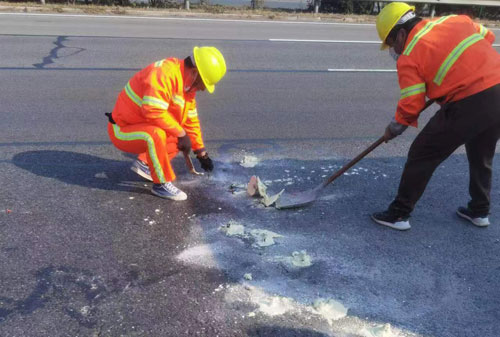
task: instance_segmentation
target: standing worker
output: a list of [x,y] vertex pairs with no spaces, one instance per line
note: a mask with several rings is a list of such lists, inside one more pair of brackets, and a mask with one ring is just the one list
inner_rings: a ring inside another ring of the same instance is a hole
[[500,137],[500,55],[492,46],[494,34],[481,25],[473,22],[468,16],[452,15],[430,20],[423,20],[415,15],[414,8],[405,3],[393,2],[383,8],[377,18],[376,27],[382,43],[381,50],[389,48],[392,57],[397,60],[397,68],[401,94],[394,118],[386,128],[384,136],[386,142],[399,135],[410,125],[416,127],[419,114],[426,102],[425,97],[436,100],[442,108],[434,115],[412,143],[401,179],[397,196],[386,211],[372,214],[372,219],[379,224],[402,230],[410,229],[409,217],[436,168],[460,146],[465,144],[470,174],[469,192],[471,199],[467,207],[459,207],[456,214],[478,226],[489,226],[490,195],[492,176],[492,163],[497,141]]
[[153,181],[152,194],[165,198],[179,201],[187,199],[187,195],[171,183],[175,180],[175,174],[170,162],[177,154],[179,150],[188,154],[193,149],[204,171],[212,171],[214,166],[204,146],[195,99],[196,92],[207,89],[209,93],[213,93],[215,84],[220,81],[226,72],[226,65],[222,54],[214,47],[194,47],[192,55],[182,60],[175,58],[167,58],[151,64],[133,76],[119,95],[113,111],[109,116],[108,133],[113,144],[121,151],[138,154],[138,158],[133,164],[131,169],[146,179]]

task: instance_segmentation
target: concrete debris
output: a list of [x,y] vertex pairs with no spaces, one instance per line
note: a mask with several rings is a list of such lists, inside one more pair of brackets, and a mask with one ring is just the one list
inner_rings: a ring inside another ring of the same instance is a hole
[[268,195],[267,190],[267,186],[262,182],[260,178],[256,176],[252,176],[247,186],[247,192],[251,197],[258,196],[262,197],[261,202],[264,206],[269,207],[276,203],[279,198],[284,191],[283,190],[276,194],[272,195]]
[[240,165],[246,168],[252,168],[256,166],[259,162],[259,160],[257,157],[249,155],[245,155],[243,159],[240,161]]
[[108,177],[106,173],[104,172],[98,172],[100,173],[96,173],[94,177],[98,179],[108,179]]
[[237,222],[233,220],[231,220],[225,225],[220,227],[220,230],[224,232],[227,236],[234,236],[245,237],[245,227]]
[[387,323],[382,325],[378,325],[374,327],[368,328],[363,328],[360,332],[361,336],[366,337],[397,337],[398,335],[393,333],[391,329],[391,327],[389,323]]
[[291,260],[291,264],[296,267],[308,267],[312,265],[311,258],[304,249],[300,251],[294,251],[292,254]]
[[327,320],[330,326],[334,320],[338,320],[343,318],[347,316],[348,309],[343,305],[339,302],[332,299],[317,299],[312,305],[314,312],[323,317]]
[[226,225],[220,227],[219,229],[223,232],[230,237],[238,237],[244,239],[248,239],[254,242],[251,246],[260,248],[263,247],[267,247],[275,244],[275,238],[283,237],[283,236],[274,232],[266,230],[260,229],[254,229],[247,231],[245,228],[245,226],[231,219]]
[[264,198],[260,201],[264,204],[264,206],[268,207],[276,203],[276,202],[279,198],[284,192],[285,190],[283,189],[278,193],[269,197],[267,194],[262,197]]
[[265,247],[270,246],[275,244],[274,238],[284,237],[283,236],[274,232],[266,230],[258,229],[254,229],[250,231],[251,238],[252,237],[255,241],[253,245],[253,246],[258,247]]

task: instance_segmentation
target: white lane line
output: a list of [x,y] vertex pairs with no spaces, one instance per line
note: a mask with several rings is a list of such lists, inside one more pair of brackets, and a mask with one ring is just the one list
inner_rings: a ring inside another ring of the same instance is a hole
[[387,73],[393,73],[398,71],[395,69],[328,69],[328,72],[368,72]]
[[317,43],[347,43],[366,44],[380,44],[380,41],[374,41],[354,40],[318,40],[298,39],[269,39],[269,41],[274,42],[296,42]]
[[159,20],[193,21],[221,22],[250,23],[286,24],[295,24],[318,25],[333,25],[356,26],[374,26],[374,24],[354,23],[319,22],[285,21],[256,20],[222,19],[200,18],[167,17],[134,16],[119,15],[96,15],[74,14],[58,14],[36,13],[0,13],[0,15],[29,16],[38,16],[61,17],[97,18],[124,19],[136,19]]
[[[358,40],[320,40],[300,39],[269,39],[270,42],[291,42],[312,43],[342,43],[361,44],[380,44],[380,41]],[[500,44],[494,44],[491,46],[496,47],[500,47]]]

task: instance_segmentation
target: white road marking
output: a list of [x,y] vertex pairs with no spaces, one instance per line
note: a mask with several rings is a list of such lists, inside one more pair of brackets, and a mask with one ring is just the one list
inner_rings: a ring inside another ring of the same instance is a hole
[[298,39],[269,39],[269,41],[274,42],[296,42],[317,43],[347,43],[366,44],[380,44],[380,41],[373,41],[353,40],[318,40]]
[[397,70],[395,69],[328,69],[329,72],[371,72],[386,73],[390,73],[397,72]]
[[124,19],[136,19],[159,20],[193,21],[221,22],[250,23],[286,24],[295,24],[318,25],[334,25],[357,26],[374,26],[374,24],[368,23],[348,23],[326,22],[288,21],[255,20],[225,19],[197,18],[171,17],[153,17],[147,16],[105,15],[96,15],[74,14],[58,14],[36,13],[0,13],[0,15],[29,16],[38,16],[61,17],[97,18]]
[[[269,39],[270,42],[291,42],[312,43],[341,43],[360,44],[380,44],[380,41],[358,40],[324,40],[304,39]],[[500,44],[494,44],[491,46],[496,47],[500,47]]]

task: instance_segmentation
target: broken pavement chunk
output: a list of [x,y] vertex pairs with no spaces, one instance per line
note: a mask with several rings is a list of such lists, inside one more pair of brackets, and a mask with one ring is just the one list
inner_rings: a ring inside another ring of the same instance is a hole
[[235,236],[244,237],[245,235],[245,230],[244,226],[233,220],[231,220],[225,225],[220,227],[220,230],[224,232],[227,236]]
[[284,192],[285,190],[283,189],[278,193],[274,195],[271,196],[265,195],[261,201],[266,207],[268,207],[274,204]]
[[261,202],[263,204],[267,207],[271,206],[276,203],[276,202],[284,191],[283,190],[276,194],[269,196],[267,193],[267,186],[261,181],[259,177],[255,176],[252,176],[247,186],[247,193],[251,196],[258,196],[262,197]]
[[250,234],[255,241],[253,245],[253,246],[258,247],[265,247],[270,246],[275,244],[274,238],[278,238],[283,236],[281,235],[271,231],[259,229],[254,229],[250,231]]

